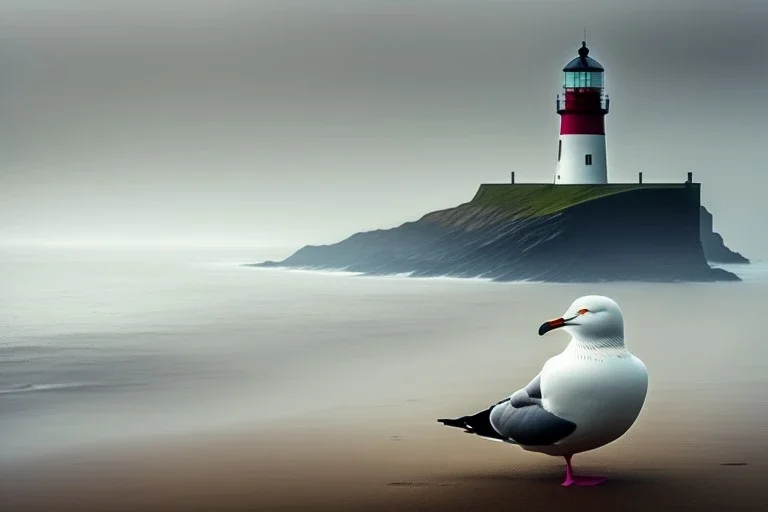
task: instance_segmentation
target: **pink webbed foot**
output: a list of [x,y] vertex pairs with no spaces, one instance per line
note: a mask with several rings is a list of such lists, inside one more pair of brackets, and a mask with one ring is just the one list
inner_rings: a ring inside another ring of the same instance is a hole
[[594,486],[602,484],[606,482],[607,478],[599,476],[580,476],[572,475],[567,477],[561,485],[565,487],[576,486]]
[[608,480],[604,477],[598,476],[578,476],[573,474],[571,463],[572,456],[565,456],[566,464],[566,474],[565,479],[561,485],[565,487],[576,486],[593,486],[603,484]]

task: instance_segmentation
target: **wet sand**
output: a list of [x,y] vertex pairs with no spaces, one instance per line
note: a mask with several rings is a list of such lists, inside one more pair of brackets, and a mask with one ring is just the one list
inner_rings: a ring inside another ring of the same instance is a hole
[[[367,420],[333,422],[322,418],[305,418],[299,426],[291,422],[256,432],[231,432],[162,440],[129,448],[63,455],[0,473],[0,493],[3,511],[90,511],[389,510],[563,510],[763,510],[768,496],[768,429],[765,422],[765,401],[760,410],[752,410],[744,397],[708,392],[704,401],[690,400],[697,392],[655,392],[637,425],[623,438],[609,446],[573,458],[578,472],[608,475],[609,483],[595,488],[560,488],[564,468],[558,459],[483,440],[431,422],[441,407],[433,402],[416,400],[396,406],[356,411]],[[456,410],[482,400],[482,394],[462,399]]]

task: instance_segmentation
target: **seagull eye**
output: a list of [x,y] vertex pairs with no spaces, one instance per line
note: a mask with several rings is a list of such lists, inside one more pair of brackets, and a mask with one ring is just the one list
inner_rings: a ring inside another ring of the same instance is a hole
[[587,309],[580,309],[578,312],[579,315],[582,315],[589,312],[589,310]]

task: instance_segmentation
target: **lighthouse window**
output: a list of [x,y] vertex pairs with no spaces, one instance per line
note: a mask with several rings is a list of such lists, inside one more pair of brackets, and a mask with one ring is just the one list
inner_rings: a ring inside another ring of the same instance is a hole
[[585,165],[592,165],[592,155],[590,154],[586,154],[585,157]]
[[564,82],[566,88],[596,88],[603,87],[603,74],[599,72],[586,72],[583,71],[579,72],[565,72],[565,78]]
[[562,140],[559,140],[558,147],[558,155],[557,159],[559,162],[561,158],[562,146]]

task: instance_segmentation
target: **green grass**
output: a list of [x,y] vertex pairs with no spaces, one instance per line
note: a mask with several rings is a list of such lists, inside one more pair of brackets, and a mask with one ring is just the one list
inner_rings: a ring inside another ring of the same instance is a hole
[[683,188],[687,187],[686,183],[658,184],[636,184],[574,185],[535,184],[482,184],[469,205],[476,206],[482,206],[501,207],[509,211],[510,215],[517,217],[531,217],[552,214],[572,206],[602,197],[640,189]]

